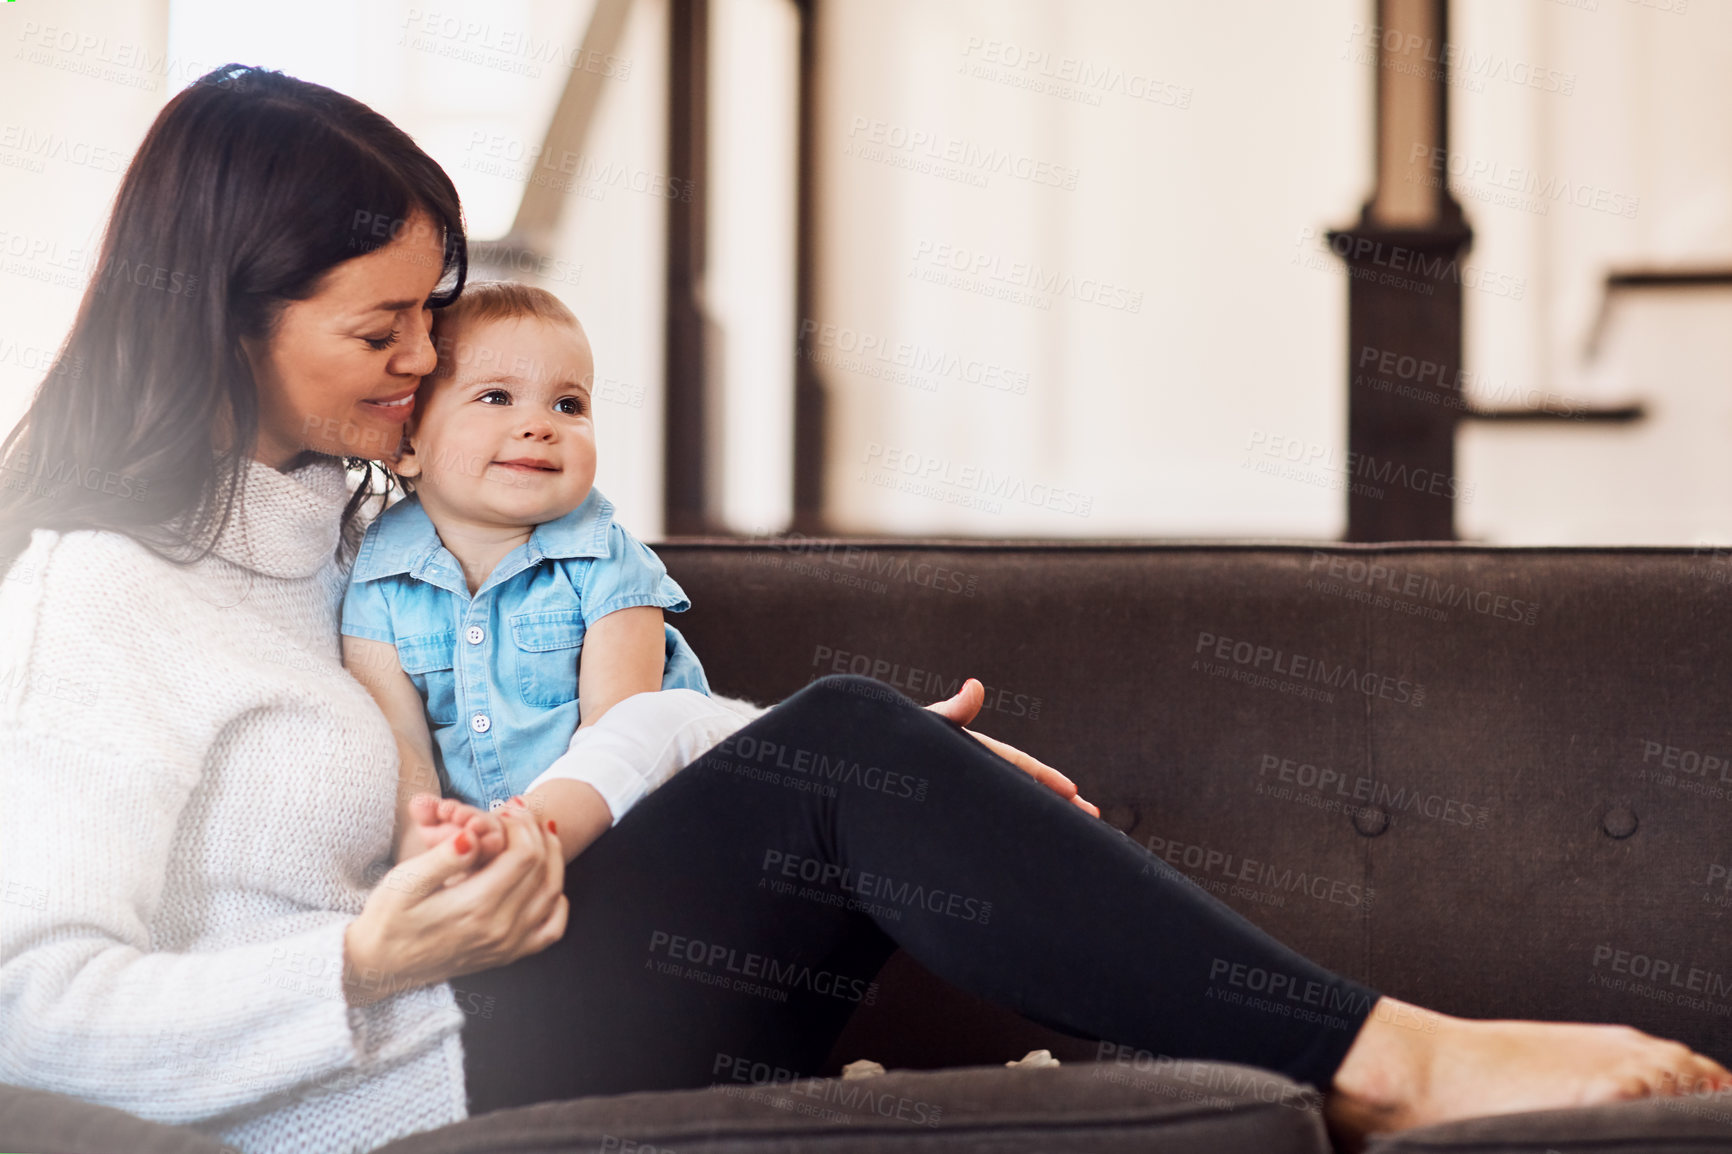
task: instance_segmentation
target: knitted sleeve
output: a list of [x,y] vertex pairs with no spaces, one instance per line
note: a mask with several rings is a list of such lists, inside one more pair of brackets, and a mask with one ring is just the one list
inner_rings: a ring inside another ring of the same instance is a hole
[[239,927],[227,947],[182,953],[156,947],[149,926],[162,903],[176,823],[199,779],[206,754],[193,719],[199,688],[166,619],[137,558],[107,534],[61,535],[40,529],[0,586],[0,933],[0,1082],[55,1091],[174,1124],[199,1121],[255,1105],[276,1094],[339,1080],[367,1061],[362,1015],[346,1006],[341,981],[345,917],[334,911],[298,909],[261,927]]

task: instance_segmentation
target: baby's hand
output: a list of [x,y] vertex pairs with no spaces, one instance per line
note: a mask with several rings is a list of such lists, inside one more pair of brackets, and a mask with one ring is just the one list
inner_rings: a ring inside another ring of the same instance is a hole
[[410,818],[423,848],[431,848],[463,832],[479,848],[471,867],[479,868],[505,848],[504,829],[497,816],[455,799],[438,797],[431,794],[421,794],[411,799]]

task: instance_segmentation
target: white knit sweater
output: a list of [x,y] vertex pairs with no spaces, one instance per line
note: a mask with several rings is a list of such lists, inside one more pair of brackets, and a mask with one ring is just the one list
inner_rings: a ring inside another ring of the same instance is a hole
[[363,1009],[347,1007],[341,984],[343,933],[390,862],[398,754],[389,727],[367,693],[340,665],[337,620],[347,572],[335,556],[347,480],[339,462],[322,457],[288,474],[250,464],[242,507],[210,559],[178,568],[120,533],[37,531],[0,586],[0,1082],[62,1092],[165,1122],[192,1125],[246,1152],[362,1151],[467,1116],[460,1030],[464,1018],[448,984],[401,992]]

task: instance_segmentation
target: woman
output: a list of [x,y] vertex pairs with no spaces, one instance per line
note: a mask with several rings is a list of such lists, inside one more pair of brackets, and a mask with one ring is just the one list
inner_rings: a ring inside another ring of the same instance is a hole
[[[388,871],[398,758],[385,720],[339,664],[335,613],[375,470],[351,493],[343,470],[394,451],[416,384],[435,365],[427,318],[461,291],[467,263],[457,194],[445,173],[394,126],[353,99],[275,74],[226,65],[171,100],[151,129],[121,186],[96,275],[57,366],[0,453],[0,572],[0,879],[10,902],[0,923],[0,1077],[203,1129],[244,1150],[363,1149],[487,1109],[578,1094],[706,1084],[720,1054],[797,1071],[815,1067],[898,944],[949,980],[1060,1028],[1157,1052],[1260,1064],[1326,1088],[1331,1124],[1350,1135],[1475,1114],[1721,1085],[1728,1072],[1681,1047],[1624,1028],[1460,1021],[1383,998],[1287,950],[1069,800],[1063,779],[1018,775],[962,729],[979,699],[923,710],[866,678],[824,678],[768,712],[661,788],[563,870],[557,841],[524,810],[507,807],[508,849],[473,874],[456,838]],[[851,876],[893,876],[991,906],[991,917],[863,912],[814,903],[795,918],[766,886],[789,861]],[[1324,991],[1351,1028],[1332,1030],[1234,1010],[1203,995],[1221,961],[1277,969]],[[829,798],[764,783],[753,760],[766,749],[834,755],[922,779],[923,793],[848,785]]]

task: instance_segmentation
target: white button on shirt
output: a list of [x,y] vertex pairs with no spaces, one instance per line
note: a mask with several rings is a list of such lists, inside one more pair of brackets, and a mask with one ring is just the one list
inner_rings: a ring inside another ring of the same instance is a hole
[[489,717],[485,714],[478,714],[473,715],[471,722],[471,728],[477,733],[486,733],[489,729],[491,725]]
[[485,639],[485,632],[483,628],[477,625],[473,625],[468,627],[465,633],[466,640],[471,644],[479,644]]

